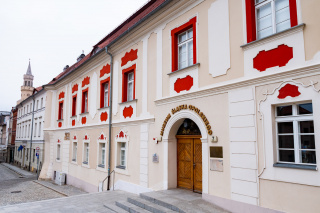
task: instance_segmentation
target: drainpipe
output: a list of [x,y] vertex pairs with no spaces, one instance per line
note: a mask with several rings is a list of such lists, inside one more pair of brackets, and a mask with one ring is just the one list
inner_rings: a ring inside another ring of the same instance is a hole
[[30,146],[29,162],[29,172],[31,169],[31,159],[32,143],[33,131],[34,115],[34,110],[35,100],[33,96],[33,105],[32,116],[31,131]]
[[109,140],[108,160],[108,175],[107,190],[110,190],[110,173],[111,155],[111,141],[112,123],[112,103],[113,79],[113,57],[111,53],[109,52],[108,51],[108,46],[106,46],[105,49],[106,53],[110,56],[110,89],[109,104],[110,102],[109,109],[109,137],[108,142]]

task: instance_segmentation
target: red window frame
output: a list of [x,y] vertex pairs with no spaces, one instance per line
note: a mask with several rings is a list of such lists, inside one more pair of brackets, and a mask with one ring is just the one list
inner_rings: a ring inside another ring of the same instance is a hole
[[76,114],[76,107],[77,99],[77,95],[73,95],[75,96],[72,96],[72,116],[75,116]]
[[135,64],[130,67],[123,70],[122,71],[122,102],[126,102],[127,100],[127,91],[128,93],[127,88],[128,78],[128,74],[132,72],[134,73],[134,77],[133,94],[133,101],[135,98],[135,93],[136,77],[136,64]]
[[110,90],[110,77],[106,78],[108,79],[102,80],[100,82],[100,108],[103,108],[105,103],[104,102],[104,86],[107,82],[108,86],[108,102],[107,106],[109,106],[110,99],[109,101],[110,94],[109,96]]
[[[256,17],[255,10],[256,12],[255,5],[255,0],[246,0],[246,18],[247,38],[247,43],[249,43],[256,40],[257,39],[256,30]],[[297,11],[296,0],[289,0],[289,4],[290,16],[291,27],[293,27],[297,25],[298,24],[297,15]]]
[[63,118],[63,101],[60,101],[59,103],[59,107],[58,110],[59,108],[58,115],[58,120],[64,119]]
[[[82,90],[82,106],[81,113],[83,113],[88,112],[89,108],[89,103],[88,105],[89,99],[89,93],[88,92],[89,88]],[[85,111],[85,103],[84,94],[87,93],[87,111]]]
[[197,49],[196,44],[196,27],[197,17],[195,17],[191,19],[186,23],[176,28],[171,31],[172,49],[172,72],[178,70],[178,35],[185,31],[190,30],[188,29],[193,28],[193,64],[196,64],[197,62],[196,49]]

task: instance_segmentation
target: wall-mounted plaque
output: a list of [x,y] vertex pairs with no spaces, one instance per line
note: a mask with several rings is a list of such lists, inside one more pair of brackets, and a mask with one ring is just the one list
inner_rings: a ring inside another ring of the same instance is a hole
[[210,157],[213,158],[223,158],[223,147],[219,146],[211,146],[210,149]]
[[65,135],[64,140],[70,140],[70,133],[69,132],[65,132]]
[[217,159],[210,159],[210,170],[212,171],[216,171],[223,172],[223,160]]
[[159,161],[159,156],[155,153],[154,155],[153,153],[152,159],[153,163],[158,163]]

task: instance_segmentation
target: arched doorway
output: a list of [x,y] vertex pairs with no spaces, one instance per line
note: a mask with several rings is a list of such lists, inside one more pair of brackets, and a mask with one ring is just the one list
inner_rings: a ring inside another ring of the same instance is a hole
[[200,130],[196,124],[196,123],[191,120],[187,118],[183,122],[179,128],[176,135],[177,141],[177,187],[186,189],[191,190],[195,192],[202,193],[202,151],[201,134]]

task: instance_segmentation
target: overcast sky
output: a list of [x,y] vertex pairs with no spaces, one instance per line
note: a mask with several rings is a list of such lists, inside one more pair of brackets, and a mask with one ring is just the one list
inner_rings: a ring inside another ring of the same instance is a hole
[[12,107],[16,105],[16,101],[20,99],[20,88],[23,82],[23,75],[27,70],[29,59],[31,59],[31,67],[34,78],[34,86],[40,86],[45,84],[62,71],[65,64],[70,66],[76,62],[77,57],[81,54],[83,49],[85,54],[89,53],[92,49],[92,47],[133,13],[149,0],[0,0],[0,107],[0,111],[10,111]]

